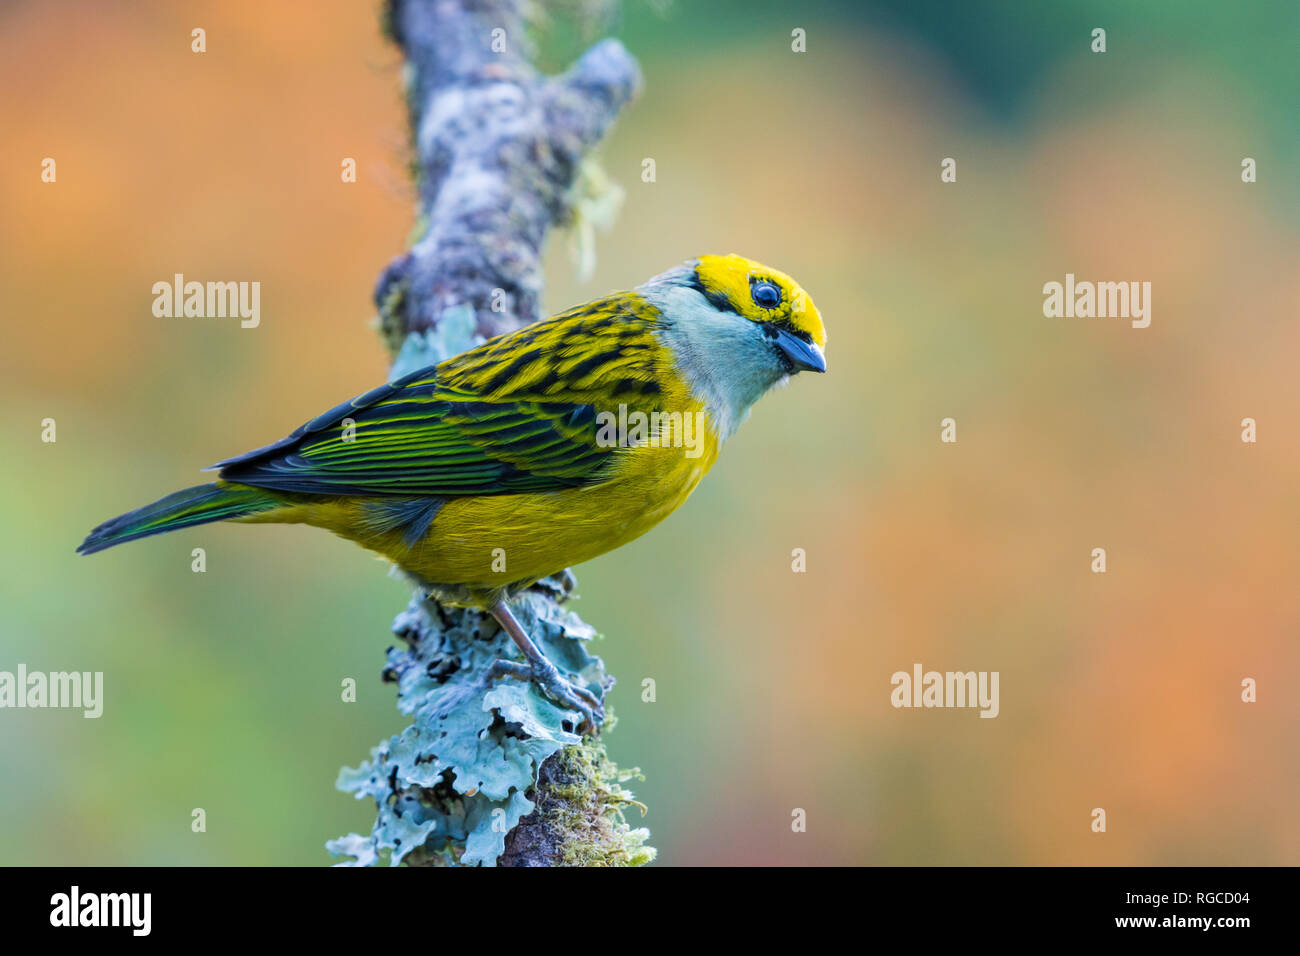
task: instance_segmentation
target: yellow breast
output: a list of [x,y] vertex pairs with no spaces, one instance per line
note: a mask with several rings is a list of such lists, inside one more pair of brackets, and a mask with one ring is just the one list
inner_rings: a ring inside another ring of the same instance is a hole
[[551,492],[453,499],[444,506],[423,541],[394,560],[430,582],[488,589],[521,585],[598,556],[641,536],[682,505],[717,458],[717,443],[711,434],[702,455],[690,459],[677,447],[638,447],[629,450],[615,476],[602,484]]

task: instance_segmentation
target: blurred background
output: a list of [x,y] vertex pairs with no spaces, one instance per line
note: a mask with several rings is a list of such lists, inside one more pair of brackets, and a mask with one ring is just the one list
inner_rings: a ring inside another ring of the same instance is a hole
[[[646,90],[609,136],[602,161],[628,197],[589,282],[579,283],[562,234],[551,240],[546,301],[552,311],[633,284],[701,252],[741,252],[794,274],[826,317],[830,371],[763,400],[689,504],[647,537],[579,569],[581,614],[607,636],[597,647],[616,676],[611,756],[641,770],[652,840],[665,864],[1300,864],[1299,444],[1298,9],[1294,3],[1147,2],[626,3],[608,26],[642,62]],[[89,721],[76,711],[0,710],[0,864],[329,864],[325,840],[371,826],[373,808],[333,789],[337,772],[405,725],[379,672],[406,589],[363,550],[304,527],[208,526],[83,559],[72,550],[97,522],[202,479],[197,468],[264,443],[386,377],[369,292],[414,222],[398,52],[382,39],[374,4],[9,2],[0,9],[0,62],[5,148],[0,154],[0,459],[0,669],[104,671],[105,715]],[[1000,671],[1001,714],[891,708],[890,674],[912,668]],[[151,285],[179,272],[198,280],[260,280],[262,323],[153,317]],[[1070,272],[1082,279],[1152,282],[1152,322],[1044,318],[1042,285]],[[539,34],[540,63],[558,70],[589,42],[563,18]],[[1108,573],[1091,573],[1092,548],[1107,548]],[[1244,677],[1259,681],[1258,703],[1239,701]],[[339,182],[345,156],[358,160],[358,183]],[[1258,444],[1240,441],[1242,418],[1257,419]],[[958,182],[940,183],[942,158],[957,159]],[[207,53],[190,53],[193,27],[207,29]],[[957,444],[939,442],[944,417],[957,420]],[[1107,29],[1107,53],[1090,52],[1092,28]],[[1106,834],[1090,832],[1092,808],[1108,811]],[[207,573],[191,572],[192,548],[207,548]],[[1258,161],[1258,183],[1240,181],[1245,156]],[[807,573],[791,573],[791,549],[806,549]],[[207,833],[190,832],[193,807],[206,809]],[[357,679],[358,702],[339,701],[345,677]],[[57,420],[57,443],[39,440],[43,418]],[[657,160],[657,182],[641,183],[642,158]],[[40,181],[45,156],[57,159],[57,183]],[[793,809],[807,811],[807,833],[791,832]],[[657,681],[657,702],[640,702],[645,677]],[[791,52],[792,29],[806,30],[807,52]]]

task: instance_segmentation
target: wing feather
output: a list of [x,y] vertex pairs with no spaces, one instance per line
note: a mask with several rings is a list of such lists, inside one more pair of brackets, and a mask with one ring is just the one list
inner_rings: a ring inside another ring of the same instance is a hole
[[651,331],[663,317],[642,301],[624,295],[598,301],[493,340],[478,348],[369,391],[310,420],[280,441],[212,465],[224,480],[287,492],[329,495],[450,497],[554,490],[601,482],[608,478],[624,450],[599,445],[597,412],[623,403],[640,410],[653,411],[661,349]]

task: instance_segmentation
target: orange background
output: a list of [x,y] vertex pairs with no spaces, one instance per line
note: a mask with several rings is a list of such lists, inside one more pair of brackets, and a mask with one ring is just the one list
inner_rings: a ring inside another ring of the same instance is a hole
[[[646,71],[646,91],[610,135],[602,161],[628,197],[589,283],[578,283],[560,235],[548,252],[550,310],[633,285],[697,253],[738,251],[792,273],[813,295],[829,327],[827,376],[802,376],[761,403],[691,502],[649,536],[580,569],[582,615],[608,637],[598,647],[618,678],[611,755],[647,775],[637,790],[662,863],[1300,864],[1297,754],[1300,581],[1296,371],[1300,285],[1294,121],[1274,100],[1270,38],[1287,29],[1285,8],[1266,5],[1239,25],[1177,32],[1158,18],[1102,3],[1112,52],[1089,53],[1090,12],[1035,25],[1024,45],[955,51],[937,25],[829,3],[792,16],[779,7],[680,4],[665,13],[631,4],[616,29]],[[386,357],[369,323],[373,282],[413,225],[399,59],[366,3],[52,4],[8,6],[0,34],[6,148],[0,155],[4,546],[0,554],[0,669],[104,671],[106,714],[0,710],[0,863],[330,863],[324,840],[370,827],[373,811],[332,788],[338,770],[405,725],[379,675],[405,591],[369,554],[308,529],[207,526],[84,559],[72,550],[94,523],[201,479],[196,468],[275,439],[318,412],[385,379]],[[999,670],[1002,712],[893,710],[889,676],[918,662],[933,670]],[[150,286],[179,272],[195,280],[261,281],[261,327],[244,331],[234,319],[155,319]],[[1043,317],[1041,287],[1070,271],[1081,279],[1152,282],[1152,324]],[[991,92],[966,66],[1034,59],[1034,71]],[[560,29],[543,40],[545,63],[564,63],[582,47]],[[1241,157],[1259,160],[1259,183],[1240,182]],[[808,30],[808,53],[789,52],[791,27]],[[940,419],[957,419],[958,443],[939,443]],[[958,159],[958,183],[940,183],[939,161]],[[359,183],[340,183],[342,157],[357,159]],[[190,53],[191,27],[207,28],[207,53]],[[342,678],[357,678],[359,702],[339,702]],[[1258,703],[1239,701],[1243,677],[1259,681]],[[1107,548],[1108,573],[1090,573],[1093,547]],[[1239,441],[1245,416],[1258,420],[1258,444]],[[807,549],[808,573],[791,573],[791,549]],[[57,184],[39,181],[44,156],[57,159]],[[207,574],[190,572],[193,547],[207,549]],[[191,808],[207,810],[207,833],[190,832]],[[39,441],[44,417],[57,419],[58,443]],[[1090,832],[1092,808],[1107,809],[1108,832]],[[792,809],[807,810],[808,832],[791,833]],[[657,182],[639,180],[645,156],[657,160]],[[656,680],[657,702],[639,700],[644,678]]]

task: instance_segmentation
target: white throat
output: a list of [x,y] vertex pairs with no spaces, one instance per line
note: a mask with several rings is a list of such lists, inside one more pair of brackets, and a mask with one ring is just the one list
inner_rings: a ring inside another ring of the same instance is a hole
[[677,368],[696,399],[702,403],[721,439],[728,439],[746,418],[753,403],[786,376],[784,367],[756,323],[732,312],[719,311],[698,290],[680,285],[645,286],[641,291],[666,315],[668,321],[660,334],[674,356]]

